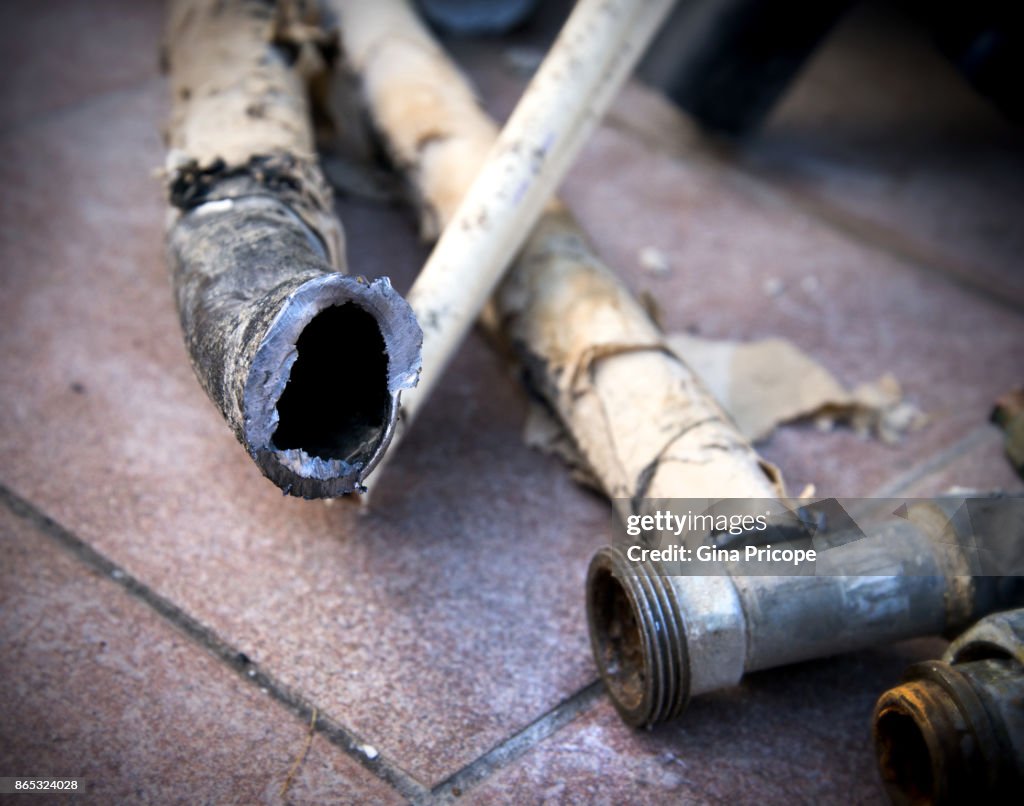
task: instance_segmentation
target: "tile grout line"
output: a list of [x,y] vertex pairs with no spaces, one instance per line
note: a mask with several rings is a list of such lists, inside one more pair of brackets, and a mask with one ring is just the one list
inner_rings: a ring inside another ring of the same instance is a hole
[[599,679],[590,683],[517,732],[450,776],[432,789],[429,794],[417,800],[418,804],[452,804],[470,789],[519,758],[542,741],[556,733],[592,708],[602,697],[604,686]]
[[98,103],[120,96],[128,96],[138,92],[157,82],[167,81],[162,74],[158,73],[145,78],[130,80],[64,103],[26,118],[13,121],[0,128],[0,140],[12,136],[18,136],[39,126],[47,125],[64,117],[69,116]]
[[723,167],[738,176],[745,182],[754,183],[779,197],[779,201],[852,241],[872,248],[911,268],[925,272],[927,276],[939,278],[961,290],[1018,315],[1024,314],[1024,299],[1018,294],[1008,294],[984,277],[978,278],[971,265],[956,258],[932,253],[883,225],[841,207],[831,200],[817,197],[808,191],[782,186],[768,175],[759,170],[723,162]]
[[[268,693],[273,699],[293,713],[308,727],[315,706],[289,687],[252,663],[243,653],[221,638],[211,629],[153,590],[32,504],[4,485],[0,483],[0,502],[14,515],[29,523],[85,564],[122,588],[125,592],[144,603],[202,648],[229,667],[247,682]],[[316,731],[354,760],[410,801],[420,800],[431,791],[398,764],[378,754],[372,761],[362,749],[365,744],[357,734],[324,714],[324,710],[317,707]]]
[[872,491],[870,498],[887,498],[897,496],[913,484],[943,469],[971,450],[983,444],[989,439],[993,438],[993,427],[986,423],[979,426],[949,446],[939,451],[895,478]]
[[[590,709],[600,698],[603,688],[601,681],[593,681],[514,734],[457,771],[431,790],[399,765],[380,755],[371,761],[362,749],[365,744],[356,734],[329,717],[319,707],[315,730],[350,757],[411,801],[418,803],[446,803],[516,759],[542,740],[552,735]],[[272,698],[292,712],[306,725],[310,720],[315,706],[251,662],[243,653],[221,638],[211,629],[153,590],[4,484],[0,484],[0,502],[15,516],[28,522],[82,562],[122,588],[128,594],[141,601],[184,634],[251,684],[269,693]]]
[[901,238],[883,226],[862,218],[839,207],[833,203],[781,185],[759,170],[743,166],[722,156],[718,151],[723,147],[714,141],[707,141],[696,147],[672,144],[619,116],[612,111],[603,124],[630,137],[674,160],[695,162],[741,185],[740,189],[758,194],[767,201],[784,206],[814,221],[848,241],[879,251],[904,266],[931,278],[935,278],[1018,315],[1024,313],[1023,303],[1019,295],[1008,297],[986,282],[975,279],[969,267],[957,260],[926,254],[921,247]]

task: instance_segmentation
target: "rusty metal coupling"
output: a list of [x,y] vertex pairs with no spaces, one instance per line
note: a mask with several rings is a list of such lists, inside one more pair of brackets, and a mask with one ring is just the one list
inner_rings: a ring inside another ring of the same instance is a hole
[[942,659],[911,665],[902,684],[881,695],[874,712],[874,737],[880,773],[891,799],[897,803],[926,803],[947,804],[982,800],[988,803],[1019,803],[1024,792],[1024,609],[988,616],[954,641]]
[[599,670],[621,718],[633,726],[648,726],[680,716],[692,696],[737,684],[745,673],[922,635],[957,632],[987,612],[1020,604],[1021,588],[1008,578],[972,577],[966,551],[955,541],[949,541],[948,516],[934,503],[915,504],[908,518],[895,518],[847,542],[838,534],[810,573],[787,576],[751,575],[735,565],[719,575],[680,575],[621,546],[607,546],[594,556],[588,574],[586,599],[592,647]]

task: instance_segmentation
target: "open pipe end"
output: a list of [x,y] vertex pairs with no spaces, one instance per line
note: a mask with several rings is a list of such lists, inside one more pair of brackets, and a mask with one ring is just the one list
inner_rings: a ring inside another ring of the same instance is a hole
[[244,392],[244,435],[248,450],[265,475],[287,494],[309,498],[335,497],[363,489],[362,482],[385,453],[397,421],[401,391],[417,384],[423,335],[409,306],[384,277],[371,282],[332,272],[307,281],[290,294],[265,335],[253,359]]
[[890,799],[896,804],[957,803],[980,783],[975,777],[978,751],[977,744],[978,737],[973,735],[972,725],[978,724],[979,713],[970,713],[976,698],[954,669],[942,662],[934,661],[911,667],[908,681],[884,693],[876,704],[873,720],[873,732],[879,772]]
[[588,574],[586,601],[591,643],[598,669],[617,710],[628,724],[644,728],[677,717],[685,708],[689,698],[689,674],[685,635],[681,616],[667,589],[668,581],[647,563],[630,561],[622,549],[611,545],[599,551],[592,560]]

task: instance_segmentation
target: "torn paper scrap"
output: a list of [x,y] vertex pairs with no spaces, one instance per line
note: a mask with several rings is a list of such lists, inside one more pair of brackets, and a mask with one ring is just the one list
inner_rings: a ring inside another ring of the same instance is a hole
[[742,434],[752,441],[767,438],[779,424],[811,418],[825,431],[838,422],[847,423],[860,434],[874,436],[887,443],[896,443],[907,433],[923,426],[928,419],[916,406],[903,400],[899,382],[890,374],[849,391],[824,367],[786,339],[774,338],[751,342],[705,339],[681,332],[666,337],[670,347],[704,382],[712,394],[732,417]]

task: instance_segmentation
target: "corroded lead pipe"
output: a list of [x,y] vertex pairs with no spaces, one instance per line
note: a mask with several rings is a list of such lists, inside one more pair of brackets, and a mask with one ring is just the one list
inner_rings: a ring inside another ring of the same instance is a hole
[[922,504],[907,518],[887,522],[864,537],[822,552],[814,575],[758,576],[738,573],[698,576],[672,575],[668,569],[621,546],[604,547],[592,560],[587,581],[587,609],[591,640],[598,668],[619,713],[630,725],[647,726],[680,716],[692,696],[737,684],[745,673],[913,637],[960,630],[975,619],[995,609],[1020,603],[1020,590],[993,578],[970,576],[967,555],[943,527],[949,520],[936,505]]
[[987,803],[1019,803],[1024,792],[1024,609],[988,616],[954,641],[941,660],[916,664],[908,669],[903,683],[882,695],[874,711],[874,736],[880,773],[891,799],[897,803],[923,803],[946,804],[983,801]]
[[318,64],[316,20],[305,17],[303,3],[269,4],[252,0],[177,0],[171,5],[166,50],[174,101],[169,131],[168,184],[171,206],[167,234],[167,251],[185,341],[199,380],[263,473],[288,494],[312,498],[341,495],[356,490],[382,455],[394,432],[401,390],[414,386],[418,375],[422,335],[411,310],[385,278],[370,282],[338,273],[344,263],[342,231],[315,156],[304,74]]

